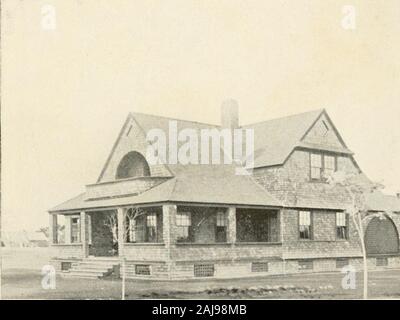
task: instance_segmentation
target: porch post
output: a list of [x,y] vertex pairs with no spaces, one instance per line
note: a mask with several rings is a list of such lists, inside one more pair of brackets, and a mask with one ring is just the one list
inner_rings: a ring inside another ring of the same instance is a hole
[[71,217],[67,215],[65,217],[65,242],[66,244],[70,244],[71,242]]
[[125,213],[126,209],[124,208],[119,207],[117,210],[117,215],[118,235],[118,255],[123,257],[124,253],[125,231],[126,230],[125,221]]
[[163,234],[163,240],[167,253],[167,259],[166,263],[168,272],[168,277],[171,278],[172,270],[171,245],[172,247],[174,244],[174,230],[173,226],[175,225],[175,218],[177,210],[177,206],[172,204],[162,205]]
[[81,240],[83,251],[83,256],[84,258],[88,257],[89,250],[88,239],[88,226],[87,219],[88,217],[85,211],[82,211],[80,214],[80,222],[81,236]]
[[228,207],[227,213],[228,215],[228,229],[227,242],[231,243],[235,243],[236,241],[236,207]]
[[57,244],[58,240],[57,233],[57,214],[50,213],[49,216],[49,240],[50,244]]

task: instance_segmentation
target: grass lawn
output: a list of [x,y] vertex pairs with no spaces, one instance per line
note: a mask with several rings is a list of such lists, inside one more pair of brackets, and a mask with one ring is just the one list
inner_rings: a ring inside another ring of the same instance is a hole
[[[360,273],[357,274],[357,288],[353,290],[342,290],[341,285],[342,274],[337,273],[318,274],[275,276],[247,279],[223,280],[196,280],[172,282],[164,281],[129,280],[126,284],[127,299],[155,299],[159,298],[174,299],[239,299],[243,298],[272,299],[288,298],[293,299],[303,298],[308,299],[356,299],[362,297],[362,278]],[[57,277],[55,290],[42,290],[41,283],[42,277],[39,270],[17,269],[2,270],[2,299],[121,299],[121,281],[117,279],[96,280],[86,279],[68,279]],[[371,298],[400,298],[400,270],[370,272],[369,290]]]
[[[129,280],[126,284],[127,299],[155,299],[159,298],[174,299],[240,299],[244,298],[269,299],[280,299],[284,298],[295,299],[301,298],[310,299],[357,299],[362,297],[362,273],[357,273],[356,290],[345,290],[341,289],[342,273],[326,273],[324,274],[303,274],[280,276],[272,276],[247,279],[221,280],[201,280],[179,281],[175,282],[163,281]],[[3,252],[2,289],[2,299],[121,299],[121,281],[117,279],[96,280],[86,279],[74,279],[57,277],[55,290],[43,290],[41,284],[42,279],[41,268],[48,260],[45,250],[37,251],[30,249],[25,251],[11,252]],[[369,294],[370,298],[400,299],[400,270],[369,271]],[[24,257],[30,257],[27,261]]]

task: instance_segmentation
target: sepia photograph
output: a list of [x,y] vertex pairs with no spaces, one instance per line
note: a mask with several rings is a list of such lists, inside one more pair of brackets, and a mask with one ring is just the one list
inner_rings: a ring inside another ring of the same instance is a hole
[[[150,300],[148,316],[245,316],[249,311],[248,300],[347,300],[400,300],[400,0],[253,0],[1,0],[1,152],[0,299],[6,300]],[[209,301],[194,307],[183,306],[186,300]]]

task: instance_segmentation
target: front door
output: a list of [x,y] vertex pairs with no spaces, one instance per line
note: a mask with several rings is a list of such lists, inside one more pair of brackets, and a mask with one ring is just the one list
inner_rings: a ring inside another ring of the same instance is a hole
[[90,214],[89,243],[89,256],[95,256],[99,257],[106,256],[113,256],[118,255],[117,230],[117,220],[116,216],[114,212],[107,211],[105,212],[94,212]]

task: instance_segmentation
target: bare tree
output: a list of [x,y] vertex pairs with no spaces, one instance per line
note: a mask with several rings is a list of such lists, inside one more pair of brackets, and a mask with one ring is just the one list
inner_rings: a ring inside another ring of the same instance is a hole
[[130,221],[134,221],[141,216],[145,215],[147,213],[145,210],[138,207],[133,207],[126,210],[126,215],[124,218],[124,219],[128,218],[128,223],[125,224],[124,240],[130,238],[130,232],[135,233],[137,229],[136,224],[130,225]]
[[370,214],[368,210],[366,199],[366,195],[374,192],[383,187],[381,184],[375,183],[365,179],[358,179],[359,175],[347,174],[341,171],[338,171],[327,177],[328,182],[332,187],[339,186],[345,190],[349,197],[350,201],[345,210],[348,215],[350,216],[358,234],[363,260],[363,298],[368,299],[368,274],[367,255],[364,236],[364,223],[367,216],[369,217],[378,216],[382,219],[384,218],[384,214]]
[[42,233],[43,233],[48,240],[49,236],[49,227],[41,227],[35,232]]
[[111,212],[113,213],[108,214],[105,219],[104,224],[110,231],[112,235],[113,248],[111,249],[113,255],[116,254],[118,245],[118,222],[117,215],[115,212]]
[[[132,207],[125,211],[125,214],[123,218],[124,220],[128,218],[128,223],[125,223],[124,238],[124,242],[128,238],[131,231],[135,232],[135,224],[133,231],[129,223],[129,221],[134,220],[135,220],[140,216],[145,215],[146,213],[143,209],[136,207]],[[118,221],[117,214],[114,211],[105,218],[104,225],[109,229],[112,234],[113,240],[114,243],[118,243]]]
[[[138,217],[146,214],[145,210],[141,209],[137,207],[133,207],[126,210],[124,215],[123,218],[125,222],[128,217],[128,223],[125,223],[124,234],[124,241],[126,241],[129,237],[130,239],[130,232],[136,233],[136,223],[133,224],[133,229],[132,231],[131,228],[130,221],[135,221]],[[122,259],[121,265],[122,271],[122,291],[121,289],[122,300],[125,300],[125,295],[126,263],[126,258],[125,255]]]

